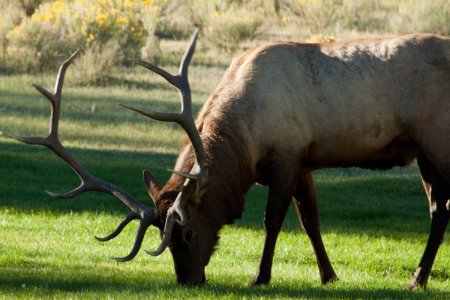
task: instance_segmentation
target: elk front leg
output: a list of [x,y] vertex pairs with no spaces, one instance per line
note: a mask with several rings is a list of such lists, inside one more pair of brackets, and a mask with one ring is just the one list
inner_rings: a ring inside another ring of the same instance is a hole
[[319,225],[319,219],[316,194],[311,174],[309,173],[300,179],[294,193],[294,205],[295,205],[299,221],[301,225],[307,234],[312,244],[315,254],[319,269],[321,281],[323,284],[334,281],[338,279],[328,257],[322,240]]
[[422,156],[418,158],[418,163],[422,176],[423,185],[429,201],[431,218],[431,227],[429,236],[425,251],[419,264],[409,285],[410,290],[419,287],[426,288],[427,282],[439,247],[443,240],[445,231],[450,218],[450,190],[449,183],[436,169],[429,160]]
[[296,182],[295,177],[291,174],[285,174],[281,175],[274,172],[270,175],[269,188],[269,195],[266,207],[264,220],[265,236],[263,251],[258,272],[251,285],[260,285],[269,283],[271,276],[271,271],[276,241],[292,197]]

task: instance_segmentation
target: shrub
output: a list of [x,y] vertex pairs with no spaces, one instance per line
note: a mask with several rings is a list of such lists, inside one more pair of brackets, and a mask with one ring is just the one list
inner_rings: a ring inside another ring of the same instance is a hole
[[70,52],[77,47],[78,42],[72,39],[67,39],[63,32],[67,29],[59,28],[48,22],[44,22],[37,27],[34,19],[26,18],[21,24],[7,34],[8,44],[7,51],[16,68],[21,71],[36,71],[48,67],[56,67],[59,61],[65,57]]
[[390,26],[392,31],[400,33],[423,32],[433,33],[450,36],[450,3],[448,0],[416,1],[407,0],[400,3],[398,9],[398,14],[391,18]]
[[27,16],[31,16],[39,6],[39,5],[45,1],[45,2],[49,2],[49,0],[16,0],[18,1],[13,1],[22,7],[24,11]]
[[96,84],[101,83],[109,79],[117,70],[117,68],[123,58],[118,40],[110,40],[104,44],[94,42],[87,48],[75,62],[75,66],[69,70],[71,82],[76,85]]
[[205,2],[200,0],[189,0],[184,2],[185,7],[183,11],[187,11],[190,21],[192,25],[203,29],[204,37],[205,42],[211,46],[222,51],[235,51],[243,41],[253,39],[258,35],[263,24],[264,10],[264,6],[261,7],[261,3],[253,1],[227,0],[214,0]]
[[[157,18],[160,11],[159,6],[165,4],[165,0],[78,0],[59,0],[41,4],[32,16],[23,20],[21,24],[8,33],[7,37],[9,44],[7,49],[8,53],[14,53],[22,60],[17,64],[21,69],[32,70],[54,67],[54,62],[59,61],[75,48],[88,48],[92,44],[104,44],[111,40],[116,40],[122,50],[127,52],[129,56],[138,57],[142,48],[146,42],[148,36],[155,35],[148,30],[156,30],[156,26],[150,25],[149,18]],[[151,11],[151,17],[147,15]]]
[[237,50],[242,42],[246,40],[253,40],[258,34],[263,20],[257,12],[245,12],[242,10],[228,10],[226,11],[214,11],[209,17],[205,33],[206,42],[223,51],[233,51]]
[[2,12],[2,16],[0,18],[0,69],[5,66],[8,41],[6,37],[7,33],[11,30],[18,24],[19,24],[22,19],[25,15],[25,13],[21,7],[18,2],[5,0],[0,0],[0,11]]
[[297,1],[289,1],[290,12],[292,12],[296,18],[299,27],[304,30],[305,29],[309,31],[308,34],[318,34],[323,33],[330,34],[330,29],[335,28],[332,26],[339,18],[341,14],[340,4],[336,1],[332,0],[318,0],[314,1],[302,0]]
[[356,0],[280,0],[283,14],[296,23],[302,37],[317,34],[324,34],[338,36],[348,32],[396,33],[427,32],[446,35],[450,34],[450,5],[448,0],[422,1],[416,0],[400,0],[396,1],[382,0],[368,0],[362,1]]
[[161,49],[159,45],[159,39],[156,33],[160,21],[161,7],[159,6],[149,6],[145,7],[140,20],[141,20],[143,28],[147,33],[143,47],[141,49],[141,58],[145,60],[150,60],[155,61],[161,54]]
[[[160,46],[160,38],[189,38],[194,26],[203,29],[202,43],[215,49],[204,49],[204,57],[210,57],[215,61],[217,56],[216,49],[231,52],[238,50],[243,43],[256,38],[265,33],[264,39],[291,39],[302,40],[311,36],[335,36],[339,38],[370,33],[385,34],[415,32],[427,32],[445,35],[450,35],[450,5],[448,0],[421,1],[415,0],[269,0],[114,0],[0,0],[0,7],[2,15],[0,19],[0,71],[8,64],[18,71],[34,71],[58,67],[54,64],[61,61],[76,48],[88,49],[92,46],[97,48],[111,40],[119,45],[120,53],[126,53],[126,57],[141,58],[153,61],[163,59],[167,62],[172,59],[167,53],[163,55]],[[117,63],[127,63],[122,60]]]
[[388,3],[384,1],[375,1],[369,0],[365,1],[351,0],[298,0],[296,1],[290,0],[285,2],[284,13],[293,17],[292,21],[296,22],[301,36],[306,36],[318,34],[339,35],[343,32],[352,31],[362,32],[371,31],[381,31],[385,29],[387,24],[383,20],[387,11],[389,11]]

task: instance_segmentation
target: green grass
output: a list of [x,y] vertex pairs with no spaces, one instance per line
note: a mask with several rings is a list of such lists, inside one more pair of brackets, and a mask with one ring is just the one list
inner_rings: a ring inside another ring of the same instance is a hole
[[[79,182],[71,170],[46,149],[24,145],[0,136],[0,298],[64,298],[95,299],[116,298],[199,299],[220,298],[237,299],[330,298],[334,299],[353,298],[425,298],[450,299],[450,243],[448,239],[443,243],[436,259],[427,291],[407,291],[406,286],[424,250],[430,224],[427,205],[416,166],[384,172],[374,172],[357,169],[323,170],[314,175],[318,192],[323,239],[340,280],[330,285],[321,286],[315,260],[308,238],[300,229],[294,211],[290,209],[277,245],[271,284],[267,287],[252,287],[248,285],[256,272],[263,244],[262,222],[267,190],[256,186],[248,194],[244,216],[234,224],[223,228],[219,247],[206,271],[209,284],[201,288],[176,285],[171,257],[168,251],[155,259],[142,252],[130,263],[116,263],[108,257],[126,255],[131,248],[137,224],[129,226],[122,235],[107,243],[99,243],[93,236],[109,233],[127,210],[115,199],[102,194],[90,193],[69,201],[51,199],[42,191],[64,192],[77,186]],[[140,70],[121,75],[108,86],[77,88],[70,86],[70,76],[64,92],[61,126],[61,139],[94,174],[121,186],[143,202],[150,203],[141,180],[142,169],[148,168],[163,182],[170,176],[164,169],[173,166],[183,134],[179,126],[152,121],[116,106],[118,102],[144,106],[167,111],[178,110],[178,97],[175,91],[160,79]],[[7,133],[45,135],[48,125],[49,104],[29,85],[34,81],[50,88],[53,84],[53,76],[0,76],[0,131]],[[220,78],[223,69],[203,66],[194,66],[191,71],[194,105],[197,111]],[[155,249],[159,241],[157,231],[151,228],[143,245],[143,249]]]

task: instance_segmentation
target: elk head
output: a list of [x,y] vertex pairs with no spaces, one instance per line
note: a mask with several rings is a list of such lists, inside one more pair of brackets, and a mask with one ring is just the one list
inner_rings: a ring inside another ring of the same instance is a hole
[[75,172],[81,180],[81,185],[72,191],[64,194],[47,193],[54,198],[69,199],[88,191],[97,191],[109,194],[123,202],[131,210],[111,234],[105,237],[95,237],[101,241],[108,241],[118,236],[125,227],[133,220],[139,219],[140,223],[131,252],[126,257],[112,257],[117,261],[123,262],[133,259],[139,251],[146,232],[150,225],[160,228],[162,241],[158,249],[154,251],[146,251],[149,255],[158,256],[169,246],[173,256],[177,280],[182,283],[200,284],[205,281],[204,270],[216,241],[218,229],[208,227],[208,218],[197,215],[199,199],[203,193],[207,175],[205,164],[205,153],[200,136],[193,119],[191,105],[191,94],[188,78],[188,67],[194,52],[198,33],[197,29],[192,38],[190,44],[182,60],[178,75],[173,75],[149,63],[139,60],[134,62],[160,75],[177,88],[180,94],[181,102],[181,113],[161,113],[121,104],[121,106],[135,111],[156,120],[175,122],[181,125],[185,130],[192,144],[186,146],[190,153],[195,152],[195,158],[187,156],[187,160],[183,165],[188,170],[176,170],[166,186],[162,188],[148,171],[144,171],[144,182],[148,192],[155,204],[155,208],[143,205],[137,201],[125,191],[119,187],[94,176],[87,171],[78,161],[61,143],[58,136],[58,128],[61,106],[61,98],[65,72],[79,51],[73,53],[60,67],[56,81],[54,94],[39,85],[33,85],[37,90],[50,101],[51,109],[50,131],[48,137],[27,137],[15,135],[6,135],[12,138],[28,144],[45,146],[66,162]]
[[[144,171],[144,183],[150,196],[155,204],[157,215],[154,225],[160,229],[162,240],[160,247],[154,252],[146,252],[152,255],[160,255],[168,246],[173,256],[178,283],[202,284],[205,280],[204,269],[208,262],[218,238],[217,233],[219,229],[215,222],[211,222],[209,214],[200,213],[200,200],[205,192],[207,180],[207,172],[205,164],[205,152],[200,135],[192,116],[191,93],[188,78],[188,68],[195,49],[198,29],[194,34],[180,65],[179,74],[174,76],[154,65],[140,60],[134,62],[156,73],[165,79],[179,90],[181,102],[181,113],[162,113],[124,105],[122,106],[140,113],[153,119],[166,122],[175,122],[182,126],[188,135],[191,144],[187,143],[181,154],[177,165],[182,169],[172,171],[174,175],[162,189],[155,179],[148,171]],[[191,157],[193,152],[196,157]]]

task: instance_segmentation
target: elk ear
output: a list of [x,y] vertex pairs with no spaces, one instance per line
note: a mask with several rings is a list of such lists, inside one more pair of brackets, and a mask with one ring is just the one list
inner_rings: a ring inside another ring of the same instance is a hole
[[151,175],[149,171],[145,170],[143,172],[143,176],[144,184],[149,195],[153,201],[156,206],[156,201],[160,192],[161,188],[159,184],[155,178]]

